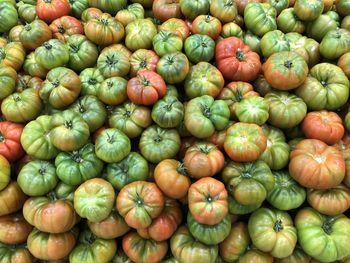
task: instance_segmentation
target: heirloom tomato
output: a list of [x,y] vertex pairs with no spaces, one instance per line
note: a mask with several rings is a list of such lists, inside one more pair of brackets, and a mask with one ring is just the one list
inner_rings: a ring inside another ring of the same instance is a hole
[[63,16],[67,15],[70,11],[70,6],[67,0],[38,0],[36,3],[36,13],[39,18],[47,22],[51,22],[56,19]]
[[33,228],[25,219],[22,214],[23,213],[16,213],[12,214],[3,216],[0,217],[0,242],[5,244],[12,245],[16,245],[21,243],[25,243],[29,234],[32,230]]
[[9,162],[15,161],[22,157],[23,153],[24,154],[22,146],[20,140],[23,130],[23,125],[7,121],[4,121],[0,122],[0,154],[4,156]]

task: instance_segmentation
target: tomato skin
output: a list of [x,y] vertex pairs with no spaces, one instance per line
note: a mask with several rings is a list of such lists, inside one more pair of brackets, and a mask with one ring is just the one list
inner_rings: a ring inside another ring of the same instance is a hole
[[305,31],[305,26],[304,22],[299,19],[295,13],[295,12],[294,8],[289,8],[282,10],[282,11],[277,18],[277,21],[278,29],[285,33],[293,32],[297,32],[301,34]]
[[86,23],[87,22],[90,20],[99,18],[103,13],[100,9],[93,7],[89,7],[82,12],[81,17],[82,22]]
[[130,74],[132,77],[136,76],[138,72],[144,69],[146,69],[152,71],[156,71],[158,60],[159,62],[159,56],[152,50],[143,49],[139,49],[134,52],[130,57]]
[[127,1],[125,0],[111,0],[113,1],[105,0],[88,0],[89,6],[98,8],[104,12],[109,13],[112,15],[114,15],[125,6],[127,5]]
[[306,137],[312,139],[317,139],[322,141],[330,145],[337,143],[344,135],[344,128],[342,123],[342,119],[334,112],[322,111],[314,112],[309,112],[304,119],[302,125],[302,129]]
[[325,262],[335,262],[340,259],[347,257],[349,254],[348,247],[343,245],[350,242],[350,222],[349,218],[342,214],[335,216],[327,216],[321,214],[312,208],[307,207],[307,208],[300,209],[295,218],[295,225],[297,229],[299,243],[305,252],[317,260]]
[[215,43],[213,39],[206,35],[197,34],[193,34],[186,39],[184,45],[184,50],[186,55],[189,59],[190,61],[194,63],[198,63],[202,61],[208,62],[211,61],[214,56],[215,47]]
[[14,213],[16,214],[12,214],[0,217],[0,242],[10,245],[14,245],[26,242],[27,238],[33,227],[25,220],[22,214],[23,213]]
[[20,140],[23,130],[24,126],[21,124],[19,124],[7,121],[2,121],[4,122],[0,122],[0,154],[4,156],[9,162],[15,161],[19,159],[23,156],[24,152],[20,142]]
[[0,191],[1,191],[9,184],[11,176],[11,169],[9,161],[2,155],[0,153]]
[[181,37],[184,42],[188,36],[189,38],[190,33],[190,29],[187,23],[181,19],[175,18],[170,18],[159,26],[159,31],[168,31],[172,32]]
[[79,20],[74,17],[70,16],[62,16],[62,17],[55,19],[49,26],[53,34],[53,37],[63,41],[66,42],[69,37],[70,36],[76,34],[84,34],[83,26],[82,25]]
[[198,180],[189,187],[188,194],[188,203],[189,209],[192,215],[196,221],[203,224],[212,225],[218,224],[227,215],[228,211],[227,192],[223,183],[211,177],[205,177]]
[[257,36],[262,37],[266,33],[273,30],[277,29],[276,19],[277,13],[276,9],[268,3],[249,3],[244,10],[244,22],[246,25],[247,29]]
[[70,10],[70,6],[67,0],[38,0],[36,4],[36,13],[39,18],[47,22],[51,22],[56,19],[63,16],[68,15],[68,14]]
[[350,33],[348,30],[340,28],[341,29],[337,28],[336,29],[330,30],[323,38],[320,44],[320,53],[324,58],[331,59],[336,59],[343,55],[345,53],[350,51],[349,42],[350,44]]
[[334,147],[326,145],[324,142],[314,139],[304,139],[296,145],[296,148],[291,152],[290,156],[289,171],[292,177],[302,185],[309,188],[324,189],[334,187],[340,184],[344,178],[345,174],[345,161],[341,152]]
[[152,41],[153,37],[157,34],[157,29],[155,25],[153,24],[151,20],[145,19],[138,19],[134,21],[133,21],[127,25],[125,29],[126,33],[125,42],[126,47],[132,51],[135,51],[139,49],[150,49],[152,46]]
[[350,189],[341,184],[336,187],[324,190],[312,189],[308,189],[307,194],[307,199],[309,204],[316,210],[324,215],[335,216],[343,213],[350,208]]
[[194,2],[190,0],[181,0],[180,3],[180,8],[182,13],[187,19],[192,20],[193,20],[200,15],[203,15],[208,13],[210,6],[210,5],[209,1],[205,0],[196,1]]
[[23,246],[19,245],[14,248],[12,246],[8,246],[2,243],[0,243],[0,254],[2,255],[2,259],[4,262],[19,263],[32,263],[36,261],[36,260],[31,254],[28,249]]
[[167,21],[168,19],[175,18],[182,18],[182,14],[180,8],[180,1],[178,0],[173,1],[171,0],[155,0],[153,1],[152,10],[155,18],[156,18],[163,22]]
[[132,3],[134,4],[129,4],[126,8],[118,11],[115,17],[118,21],[122,23],[124,27],[128,24],[137,19],[143,19],[144,17],[144,9],[142,5],[138,3]]
[[248,82],[256,79],[261,71],[261,65],[260,58],[258,54],[252,51],[250,47],[244,44],[243,40],[236,37],[231,37],[221,40],[216,46],[215,54],[217,66],[225,78],[230,81],[244,81]]
[[123,187],[119,193],[117,197],[116,203],[116,207],[119,213],[124,217],[125,221],[129,226],[137,229],[141,228],[145,228],[151,225],[153,220],[160,215],[164,207],[165,199],[163,194],[156,184],[144,181],[135,181]]
[[343,182],[347,187],[350,187],[350,144],[350,137],[348,133],[344,134],[346,135],[336,144],[332,146],[336,147],[339,151],[340,150],[345,160],[346,170],[345,176]]
[[350,78],[350,52],[348,52],[344,54],[338,59],[337,66],[341,68],[347,77]]
[[236,17],[238,13],[237,9],[237,5],[235,2],[231,2],[227,0],[215,0],[210,2],[210,12],[213,16],[217,18],[223,23],[228,23],[234,20]]
[[22,66],[24,62],[25,56],[25,52],[26,52],[23,46],[20,42],[11,42],[1,47],[0,48],[0,55],[1,53],[0,60],[0,66],[5,66],[12,67],[14,70],[19,71]]
[[30,23],[25,25],[23,29],[19,35],[20,42],[21,42],[24,48],[33,50],[40,46],[45,42],[51,39],[52,37],[52,33],[48,25],[43,21],[39,19],[37,19]]
[[16,9],[12,4],[5,2],[1,2],[0,5],[0,14],[1,12],[0,21],[0,32],[3,33],[8,31],[17,24],[18,20],[18,14]]
[[314,0],[310,1],[306,0],[296,0],[294,6],[295,12],[298,17],[302,20],[305,21],[310,21],[314,20],[322,14],[324,7],[324,1],[320,1]]

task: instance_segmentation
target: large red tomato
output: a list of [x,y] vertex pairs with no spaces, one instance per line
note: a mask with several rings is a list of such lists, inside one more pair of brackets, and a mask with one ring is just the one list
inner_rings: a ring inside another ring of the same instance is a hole
[[20,142],[22,131],[24,127],[20,124],[14,123],[7,121],[3,121],[5,122],[0,122],[0,154],[1,154],[9,161],[13,161],[17,160],[23,156],[24,152]]
[[256,79],[261,71],[261,65],[260,58],[258,54],[252,51],[250,47],[244,44],[243,40],[236,37],[230,37],[222,40],[217,44],[215,52],[217,66],[220,71],[227,80],[232,81],[244,81],[248,82]]
[[70,6],[67,0],[38,0],[36,6],[36,13],[39,18],[47,22],[51,22],[56,19],[60,17],[64,16],[68,14],[70,10]]

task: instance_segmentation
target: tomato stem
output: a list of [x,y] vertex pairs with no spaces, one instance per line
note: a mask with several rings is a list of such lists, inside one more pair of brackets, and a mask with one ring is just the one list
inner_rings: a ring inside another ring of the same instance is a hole
[[237,49],[236,54],[236,58],[240,61],[244,61],[246,57],[245,58],[245,54],[243,50],[239,49]]
[[210,108],[209,107],[205,105],[203,111],[203,115],[208,118],[212,117],[211,116]]
[[185,163],[180,163],[177,168],[177,170],[176,168],[177,172],[181,174],[186,176],[187,174],[187,169],[184,164]]
[[4,49],[5,48],[0,48],[0,59],[5,59],[6,55],[6,53]]
[[284,62],[284,66],[289,69],[292,68],[293,63],[291,62],[293,61],[287,60]]
[[78,152],[80,151],[73,151],[71,155],[72,160],[73,160],[78,163],[82,162],[83,160],[83,159],[80,153]]
[[3,133],[1,131],[0,134],[0,142],[4,142],[6,138],[5,137]]
[[322,228],[327,235],[330,235],[332,232],[332,227],[334,219],[331,217],[326,217],[323,223]]
[[71,120],[67,121],[64,122],[64,127],[68,129],[72,129],[73,128],[73,124]]
[[281,220],[279,218],[275,223],[273,228],[275,232],[279,232],[283,230],[283,224]]
[[97,82],[98,81],[94,78],[90,78],[88,81],[89,84],[91,85],[95,85]]

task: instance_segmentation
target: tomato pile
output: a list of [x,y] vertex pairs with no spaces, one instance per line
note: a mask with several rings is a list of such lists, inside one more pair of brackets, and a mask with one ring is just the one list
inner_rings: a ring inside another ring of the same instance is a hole
[[350,46],[350,0],[20,0],[0,0],[0,263],[64,262],[79,263],[115,263],[119,262],[152,263],[265,263],[350,262],[350,114],[349,110]]

